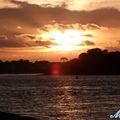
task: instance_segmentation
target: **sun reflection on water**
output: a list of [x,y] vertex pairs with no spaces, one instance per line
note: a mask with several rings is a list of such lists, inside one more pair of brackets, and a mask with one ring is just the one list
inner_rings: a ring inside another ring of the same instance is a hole
[[[79,108],[78,104],[79,104],[76,97],[72,91],[75,91],[73,90],[74,88],[72,86],[72,82],[65,81],[63,84],[66,84],[66,86],[62,87],[61,83],[58,81],[58,83],[60,87],[56,88],[57,89],[62,92],[60,93],[62,94],[58,94],[56,100],[56,101],[53,107],[56,108],[56,109],[60,115],[60,117],[58,116],[57,118],[61,120],[61,118],[62,116],[62,119],[71,120],[75,119],[76,120],[78,119],[82,120],[82,118],[80,119],[80,113],[85,112],[85,111]],[[68,83],[65,83],[66,82]],[[79,118],[78,117],[79,115]]]

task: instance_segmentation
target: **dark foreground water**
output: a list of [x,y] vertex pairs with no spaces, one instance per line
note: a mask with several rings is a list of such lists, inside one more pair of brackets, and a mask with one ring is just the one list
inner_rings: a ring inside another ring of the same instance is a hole
[[76,78],[76,76],[49,76],[31,75],[27,74],[29,75],[0,75],[0,111],[5,111],[13,113],[35,117],[41,120],[110,120],[110,115],[115,113],[116,111],[120,109],[120,76],[79,76],[79,78]]

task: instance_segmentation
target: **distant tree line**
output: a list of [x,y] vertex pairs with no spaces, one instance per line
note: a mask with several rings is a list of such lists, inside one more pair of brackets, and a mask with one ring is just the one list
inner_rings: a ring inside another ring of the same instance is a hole
[[102,50],[99,48],[95,48],[93,49],[89,49],[86,53],[82,53],[76,58],[68,61],[68,59],[64,57],[62,58],[62,62],[55,62],[41,61],[31,62],[28,60],[21,60],[23,59],[16,61],[4,61],[6,62],[0,61],[0,73],[36,73],[53,74],[57,75],[61,74],[65,75],[63,74],[80,75],[102,75],[120,75],[120,52],[118,51],[112,52],[108,52],[108,50]]
[[13,73],[11,74],[18,73],[45,73],[48,69],[48,67],[50,63],[47,61],[39,61],[33,62],[35,63],[28,61],[30,60],[25,60],[21,59],[17,61],[6,61],[4,62],[0,61],[0,73]]

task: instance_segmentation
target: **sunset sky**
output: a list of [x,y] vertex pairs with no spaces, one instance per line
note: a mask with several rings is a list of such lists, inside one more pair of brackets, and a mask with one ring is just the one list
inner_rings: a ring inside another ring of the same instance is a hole
[[65,56],[71,59],[78,56],[82,52],[86,51],[88,49],[97,47],[105,49],[112,51],[120,50],[120,0],[0,0],[0,60],[9,60],[28,59],[32,61],[38,60],[59,61],[61,57]]

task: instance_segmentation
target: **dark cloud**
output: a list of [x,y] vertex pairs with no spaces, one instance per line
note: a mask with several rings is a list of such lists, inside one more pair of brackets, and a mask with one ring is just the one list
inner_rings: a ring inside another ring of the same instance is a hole
[[55,43],[49,40],[50,41],[44,41],[39,38],[38,39],[35,35],[19,34],[21,35],[13,36],[12,39],[8,39],[7,36],[1,35],[0,36],[0,48],[12,48],[27,47],[33,47],[37,46],[46,47],[50,47],[52,45],[57,45]]
[[48,48],[52,45],[58,45],[56,43],[49,41],[42,41],[38,40],[40,41],[35,41],[37,44],[37,46],[43,46]]
[[22,41],[23,41],[24,44],[28,46],[27,47],[41,46],[42,47],[50,47],[52,45],[57,45],[55,42],[49,39],[50,40],[46,40],[46,41],[39,37],[35,35],[29,34],[19,34],[21,35],[17,35],[16,38]]
[[32,35],[27,35],[27,37],[33,40],[37,38],[36,37]]
[[[23,41],[19,41],[15,39],[7,39],[9,38],[5,35],[0,35],[0,48],[9,47],[24,47],[23,43],[21,42]],[[15,38],[15,37],[14,36],[14,38]]]
[[83,42],[85,43],[85,44],[89,46],[90,45],[95,45],[95,43],[91,41],[87,40]]
[[80,35],[82,36],[91,38],[95,36],[91,34],[82,34],[84,35]]
[[29,37],[26,35],[27,36],[23,35],[19,34],[21,35],[15,35],[7,37],[8,36],[0,35],[0,48],[13,48],[26,47],[30,47],[37,46],[35,42],[33,41],[32,40],[32,34],[30,38],[30,35]]
[[0,24],[3,25],[14,27],[14,26],[19,24],[23,26],[25,30],[25,26],[38,27],[42,26],[49,23],[54,20],[55,21],[58,23],[70,24],[77,23],[84,24],[88,24],[88,28],[95,28],[99,29],[99,26],[114,27],[120,27],[120,11],[114,8],[109,8],[99,9],[91,11],[71,11],[61,7],[52,8],[50,7],[44,8],[46,7],[41,7],[37,5],[33,4],[29,4],[25,2],[10,0],[19,6],[18,8],[6,8],[0,9]]
[[14,40],[10,40],[0,39],[0,46],[1,48],[12,47],[25,47],[26,46],[25,43],[24,43],[20,41]]
[[87,40],[85,41],[84,41],[79,45],[82,46],[91,46],[95,45],[95,43],[91,41]]
[[56,45],[56,44],[50,41],[39,41],[41,40],[37,41],[29,41],[15,40],[0,40],[0,48],[9,48],[13,47],[11,48],[24,47],[33,47],[37,46],[46,47],[50,47],[52,45]]
[[0,40],[4,40],[8,39],[6,35],[0,35]]

